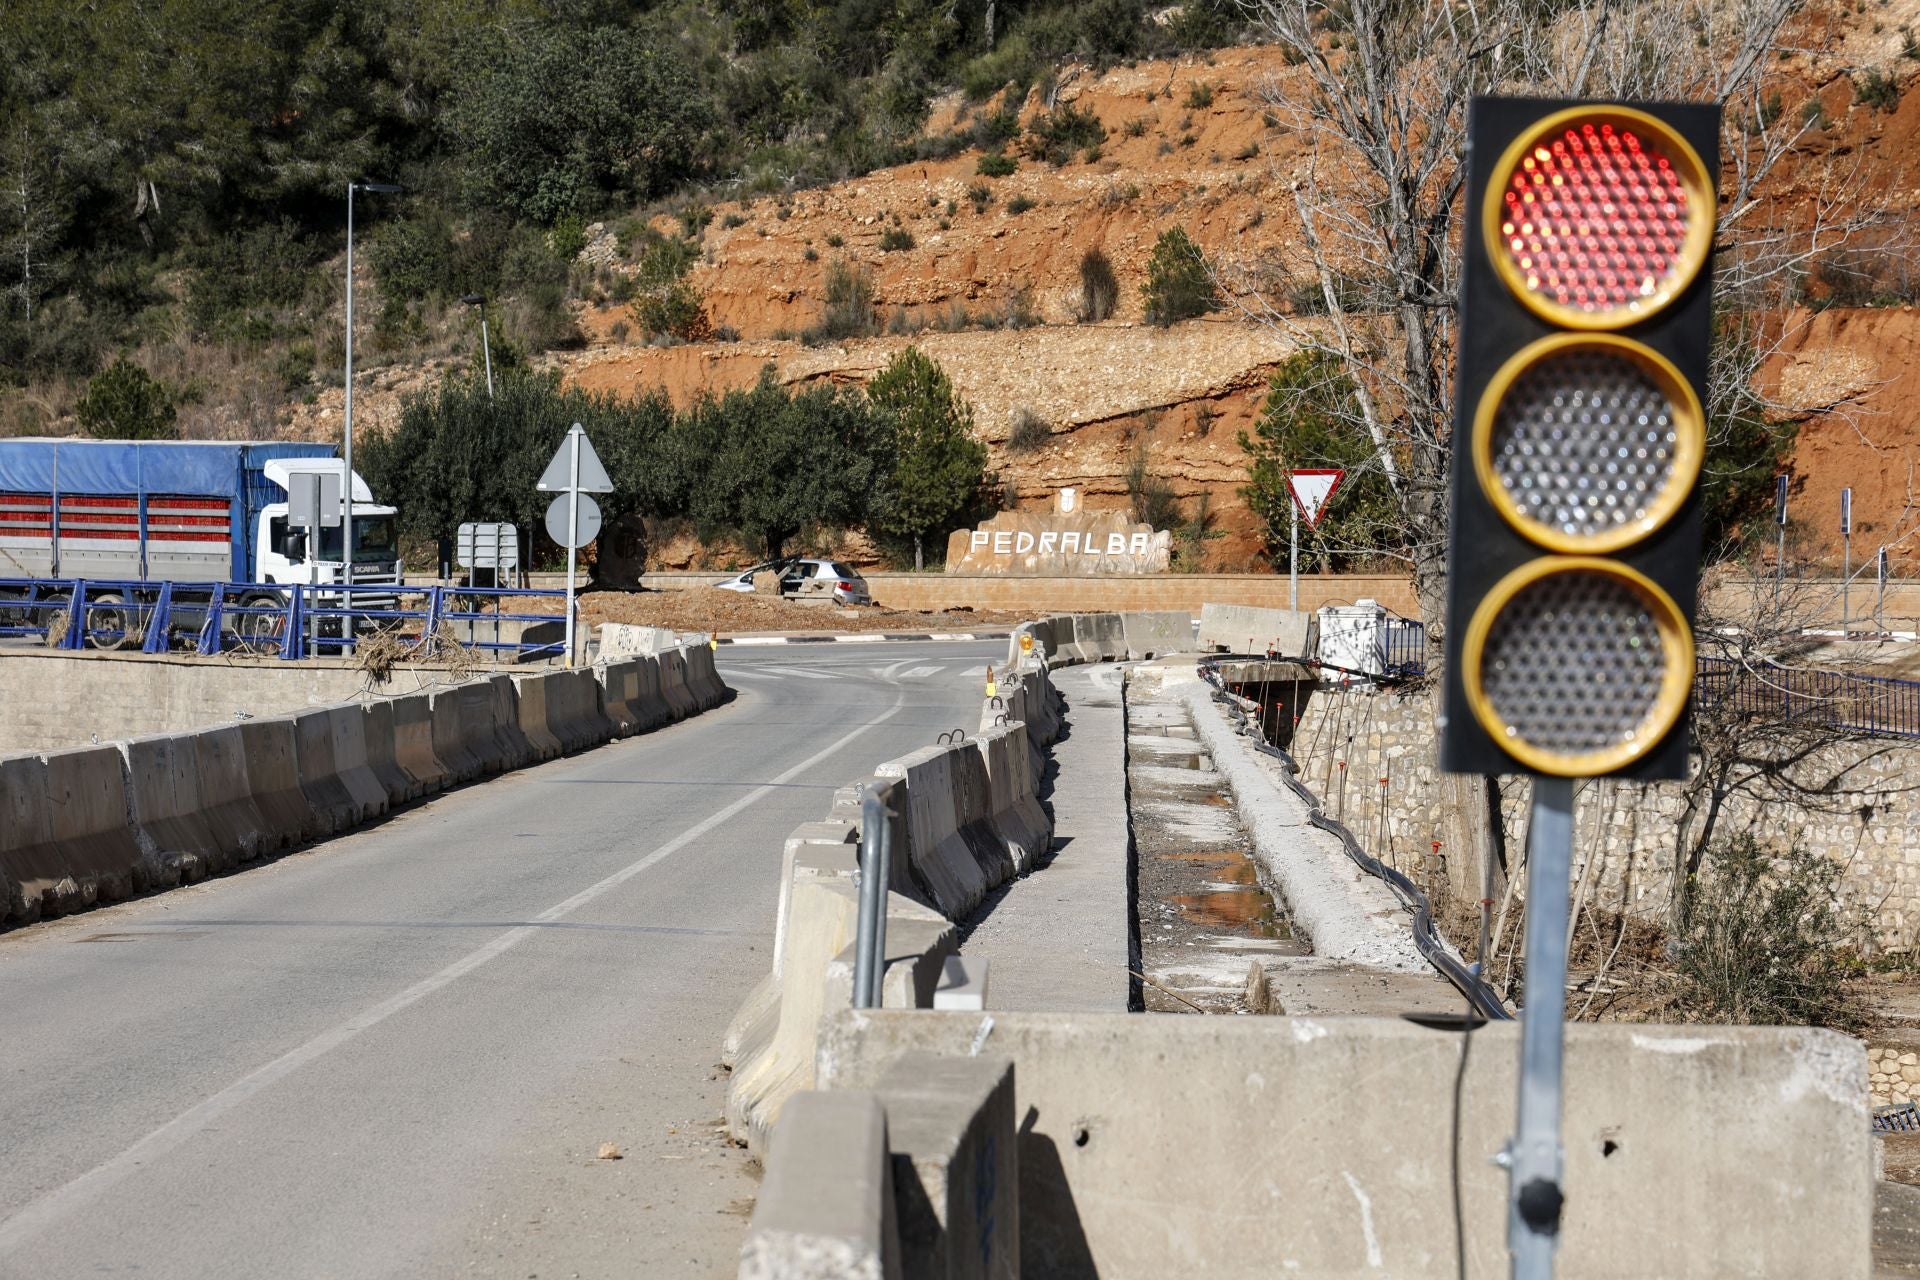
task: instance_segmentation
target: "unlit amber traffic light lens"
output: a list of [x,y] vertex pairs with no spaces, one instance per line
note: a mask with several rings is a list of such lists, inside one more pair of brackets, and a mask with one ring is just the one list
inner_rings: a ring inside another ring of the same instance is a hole
[[1472,621],[1465,655],[1470,703],[1485,728],[1517,759],[1540,772],[1571,776],[1606,772],[1632,761],[1658,743],[1678,720],[1684,708],[1692,666],[1691,636],[1678,606],[1647,579],[1615,562],[1583,558],[1541,560],[1514,573],[1486,598]]
[[1473,454],[1483,488],[1505,518],[1535,542],[1563,552],[1611,552],[1654,532],[1678,510],[1697,479],[1704,452],[1704,421],[1698,398],[1670,363],[1644,345],[1612,334],[1576,334],[1545,338],[1520,352],[1494,377],[1475,417]]
[[1623,110],[1560,112],[1514,144],[1495,176],[1496,192],[1489,192],[1493,228],[1488,244],[1504,277],[1525,302],[1557,322],[1603,327],[1635,322],[1667,305],[1695,277],[1704,262],[1715,212],[1710,180],[1693,149],[1652,119]]

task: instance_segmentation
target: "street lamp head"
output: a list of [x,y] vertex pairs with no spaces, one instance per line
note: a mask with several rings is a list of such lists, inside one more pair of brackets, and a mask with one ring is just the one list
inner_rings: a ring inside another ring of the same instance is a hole
[[477,293],[469,293],[461,297],[460,301],[466,305],[483,305],[486,300],[485,295]]
[[353,184],[358,190],[372,193],[395,194],[402,192],[403,188],[398,184],[363,181]]

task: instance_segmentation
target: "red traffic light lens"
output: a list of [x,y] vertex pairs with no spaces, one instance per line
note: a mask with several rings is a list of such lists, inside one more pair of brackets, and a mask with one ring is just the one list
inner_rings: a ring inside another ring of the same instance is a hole
[[1693,148],[1660,121],[1628,108],[1595,107],[1556,112],[1516,140],[1495,170],[1487,195],[1487,247],[1499,272],[1520,299],[1551,322],[1575,328],[1610,328],[1639,321],[1664,307],[1691,282],[1705,263],[1716,213],[1711,179]]

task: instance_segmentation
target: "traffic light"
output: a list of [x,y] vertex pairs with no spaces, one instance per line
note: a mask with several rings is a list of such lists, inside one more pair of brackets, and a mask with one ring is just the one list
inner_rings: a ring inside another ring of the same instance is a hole
[[1686,768],[1685,716],[1694,674],[1692,632],[1700,538],[1698,487],[1706,440],[1705,392],[1711,336],[1710,263],[1716,213],[1718,107],[1479,98],[1470,105],[1464,254],[1456,384],[1441,768],[1453,772],[1679,778]]

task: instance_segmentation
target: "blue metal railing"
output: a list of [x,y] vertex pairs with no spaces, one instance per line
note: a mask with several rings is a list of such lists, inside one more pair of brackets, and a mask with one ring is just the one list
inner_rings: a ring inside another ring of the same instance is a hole
[[[384,633],[417,643],[425,657],[446,646],[448,628],[467,633],[451,637],[460,647],[512,655],[519,660],[564,656],[563,639],[525,639],[524,629],[542,623],[564,624],[565,592],[539,589],[442,587],[410,588],[387,584],[274,585],[246,583],[191,584],[96,580],[0,579],[0,639],[35,640],[49,647],[72,650],[89,647],[147,652],[249,653],[289,660],[351,652],[373,633]],[[544,612],[508,612],[508,601],[552,601],[560,607]]]

